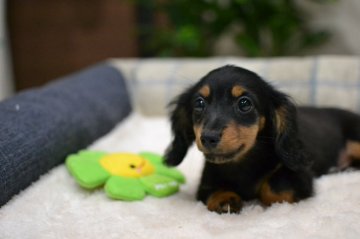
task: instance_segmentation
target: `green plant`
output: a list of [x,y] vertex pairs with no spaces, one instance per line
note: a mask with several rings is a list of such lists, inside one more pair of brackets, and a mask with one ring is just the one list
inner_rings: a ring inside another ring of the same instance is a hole
[[[144,32],[148,37],[147,45],[154,56],[208,56],[213,54],[214,45],[220,36],[231,29],[237,29],[232,32],[234,41],[243,51],[248,56],[277,56],[293,54],[297,54],[306,48],[315,46],[325,42],[328,38],[330,34],[326,31],[314,31],[310,29],[306,20],[306,15],[297,4],[295,0],[185,0],[149,1],[139,0],[139,4],[145,4],[152,7],[152,10],[165,15],[167,19],[166,27],[156,28],[149,28]],[[329,2],[329,0],[311,0],[320,3]]]

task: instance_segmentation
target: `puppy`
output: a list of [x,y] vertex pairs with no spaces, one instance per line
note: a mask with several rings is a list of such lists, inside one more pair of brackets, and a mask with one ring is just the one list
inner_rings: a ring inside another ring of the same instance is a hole
[[313,181],[314,177],[327,173],[331,168],[336,167],[343,169],[350,166],[360,167],[360,116],[344,110],[329,108],[296,107],[287,95],[275,89],[256,74],[243,68],[228,65],[211,71],[196,84],[179,96],[173,103],[175,107],[171,115],[172,130],[174,137],[165,155],[165,160],[168,165],[175,166],[181,163],[186,154],[189,147],[195,141],[198,148],[204,155],[206,160],[197,194],[197,199],[202,201],[210,211],[221,213],[239,213],[242,207],[242,202],[248,200],[259,199],[263,204],[268,206],[274,203],[283,202],[292,203],[313,196]]

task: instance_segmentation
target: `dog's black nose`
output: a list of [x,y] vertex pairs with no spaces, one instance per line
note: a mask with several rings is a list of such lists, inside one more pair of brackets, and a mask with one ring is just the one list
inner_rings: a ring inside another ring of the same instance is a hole
[[220,141],[221,137],[221,134],[218,132],[208,131],[210,132],[203,132],[200,139],[201,141],[201,142],[205,148],[212,149],[216,147]]

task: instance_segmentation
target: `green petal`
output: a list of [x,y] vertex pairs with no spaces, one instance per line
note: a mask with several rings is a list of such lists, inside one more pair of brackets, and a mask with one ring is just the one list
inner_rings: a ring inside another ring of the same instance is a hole
[[125,178],[117,176],[113,176],[106,182],[105,189],[106,193],[110,198],[124,200],[128,201],[141,200],[145,197],[145,191],[142,184],[140,183],[138,179],[129,178]]
[[143,184],[146,191],[147,192],[152,195],[158,197],[163,197],[168,196],[175,193],[179,190],[179,183],[175,180],[168,177],[156,174],[154,174],[140,179],[141,183]]
[[166,167],[163,163],[163,157],[157,154],[149,152],[143,152],[139,154],[139,155],[147,159],[148,160],[155,166],[156,170],[157,173],[168,177],[176,179],[178,182],[183,183],[185,182],[185,178],[183,174],[178,170],[173,168]]
[[98,187],[104,184],[107,179],[109,178],[110,174],[101,167],[98,161],[106,154],[101,152],[82,151],[77,154],[71,155],[67,157],[66,161],[66,165],[68,169],[75,179],[82,187],[90,189]]
[[163,160],[162,156],[154,153],[148,152],[142,152],[140,153],[139,154],[139,155],[145,158],[151,162],[153,164],[157,165],[162,164],[164,160]]
[[170,168],[162,165],[157,165],[155,166],[157,174],[163,175],[174,179],[178,181],[180,183],[185,183],[185,178],[183,174],[178,170],[174,168]]

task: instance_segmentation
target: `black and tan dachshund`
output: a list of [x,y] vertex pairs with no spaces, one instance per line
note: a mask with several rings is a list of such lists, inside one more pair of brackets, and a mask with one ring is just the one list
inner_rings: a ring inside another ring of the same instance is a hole
[[172,130],[174,137],[165,155],[167,165],[175,166],[181,163],[191,145],[195,141],[198,148],[204,155],[206,160],[201,180],[197,194],[197,199],[202,201],[210,211],[221,213],[227,212],[236,213],[240,212],[243,201],[258,199],[265,205],[284,201],[291,203],[313,196],[313,178],[326,173],[332,168],[336,167],[342,169],[352,166],[360,167],[360,116],[344,110],[329,108],[296,107],[287,95],[277,90],[256,74],[250,71],[239,67],[229,65],[211,71],[196,84],[178,97],[173,103],[175,107],[171,115]]

